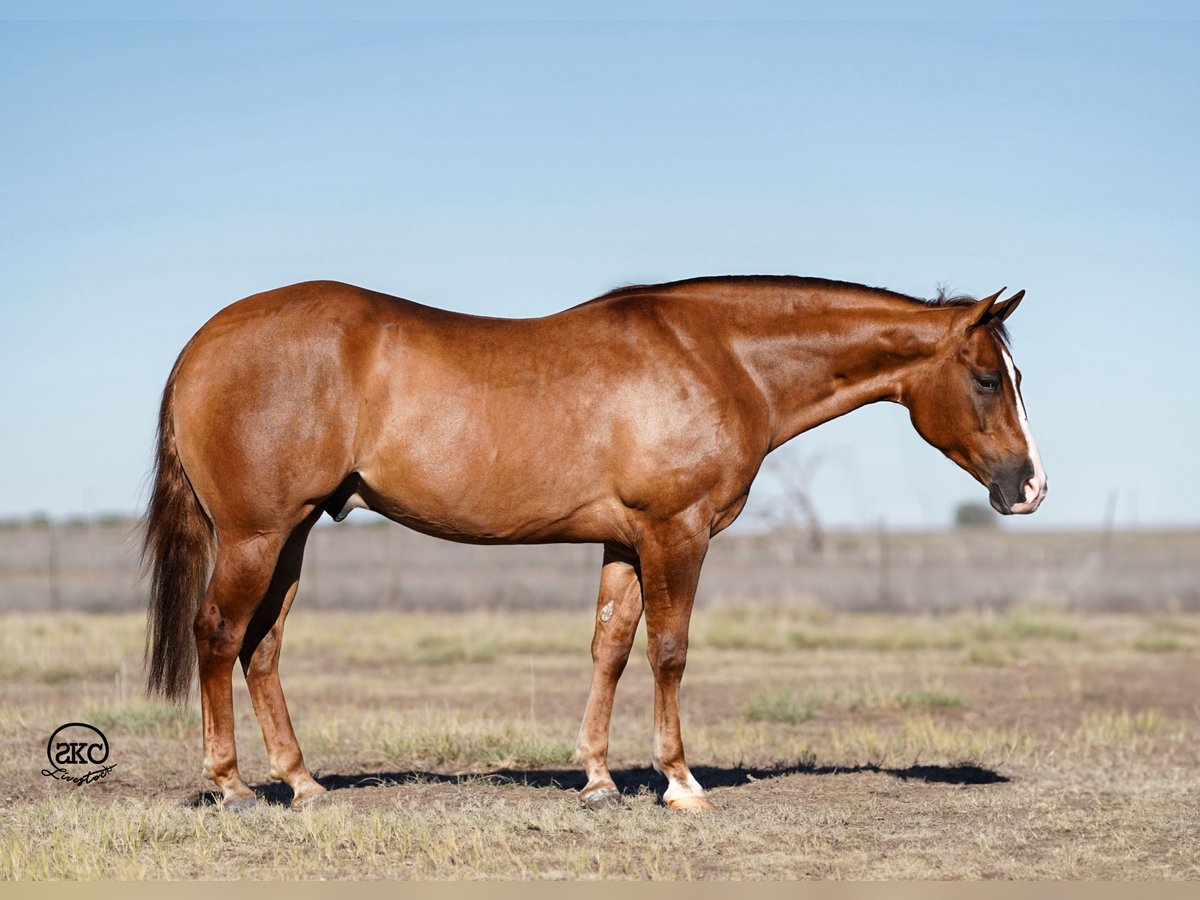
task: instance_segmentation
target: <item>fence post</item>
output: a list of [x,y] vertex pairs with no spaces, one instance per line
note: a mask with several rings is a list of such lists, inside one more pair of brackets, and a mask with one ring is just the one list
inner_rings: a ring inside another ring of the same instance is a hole
[[48,541],[48,573],[49,607],[51,611],[59,611],[61,607],[60,557],[57,526],[53,523],[49,523],[47,527]]
[[886,610],[890,605],[890,544],[888,531],[885,518],[881,518],[879,526],[880,559],[879,570],[879,605],[881,610]]

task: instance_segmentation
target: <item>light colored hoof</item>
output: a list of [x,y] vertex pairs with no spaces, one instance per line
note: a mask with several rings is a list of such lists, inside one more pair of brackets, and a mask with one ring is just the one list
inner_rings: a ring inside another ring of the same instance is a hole
[[303,797],[294,798],[291,804],[291,808],[298,810],[324,805],[332,800],[333,795],[328,790],[323,790]]
[[624,800],[618,789],[614,787],[605,787],[594,791],[580,798],[583,806],[590,810],[598,810],[622,807],[626,805]]
[[257,799],[255,795],[249,796],[226,801],[222,805],[223,809],[229,812],[240,814],[245,813],[254,808],[257,804]]
[[716,808],[704,795],[685,795],[680,797],[674,798],[666,801],[666,805],[670,808],[676,810],[684,810],[702,812],[715,812]]

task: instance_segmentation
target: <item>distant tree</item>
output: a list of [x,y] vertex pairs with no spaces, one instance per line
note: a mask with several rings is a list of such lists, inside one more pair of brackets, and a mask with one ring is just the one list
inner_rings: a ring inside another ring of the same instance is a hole
[[999,525],[999,516],[990,505],[974,501],[967,501],[959,504],[956,509],[954,519],[954,528],[965,529],[996,529]]
[[815,551],[820,551],[824,541],[824,535],[817,509],[811,498],[811,484],[818,469],[824,460],[824,453],[800,458],[793,454],[788,456],[779,455],[769,456],[763,469],[777,489],[764,505],[760,506],[756,517],[769,527],[794,531],[807,530],[810,546]]

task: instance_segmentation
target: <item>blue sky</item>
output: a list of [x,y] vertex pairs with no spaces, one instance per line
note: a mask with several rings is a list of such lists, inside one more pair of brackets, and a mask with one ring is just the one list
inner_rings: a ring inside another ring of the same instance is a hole
[[[158,394],[179,348],[214,311],[246,294],[310,278],[335,278],[456,310],[506,316],[544,315],[623,283],[731,273],[788,273],[850,279],[927,297],[941,284],[980,295],[1007,285],[1029,293],[1010,323],[1030,417],[1052,485],[1041,511],[1009,528],[1096,526],[1115,491],[1117,523],[1150,526],[1200,523],[1193,461],[1200,437],[1196,368],[1200,271],[1200,26],[1195,22],[458,22],[0,22],[0,366],[4,427],[0,450],[0,516],[134,511],[144,502]],[[915,435],[902,408],[876,405],[816,429],[779,452],[798,466],[820,456],[811,484],[819,511],[832,525],[937,527],[948,523],[959,500],[987,500],[983,489]],[[772,489],[764,482],[753,492],[751,511]]]

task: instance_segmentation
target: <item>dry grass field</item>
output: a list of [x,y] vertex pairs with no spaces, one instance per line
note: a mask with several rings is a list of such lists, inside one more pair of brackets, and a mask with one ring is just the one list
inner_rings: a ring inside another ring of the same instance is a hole
[[[575,793],[583,781],[569,758],[590,675],[588,612],[340,613],[298,609],[290,621],[283,662],[284,683],[307,760],[334,794],[331,802],[299,813],[287,808],[288,789],[266,783],[265,752],[239,675],[236,699],[243,772],[266,802],[242,816],[217,809],[202,779],[198,701],[183,710],[148,703],[140,697],[142,616],[9,613],[0,619],[0,878],[832,878],[1197,878],[1200,872],[1200,615],[1066,614],[1028,606],[1002,614],[963,612],[940,616],[829,613],[818,608],[713,605],[697,612],[682,703],[690,762],[719,810],[713,815],[674,813],[658,804],[662,782],[648,767],[652,685],[640,642],[618,693],[611,757],[628,805],[596,814],[579,808]],[[116,769],[102,782],[77,787],[42,776],[46,740],[59,723],[87,721],[106,731]]]

